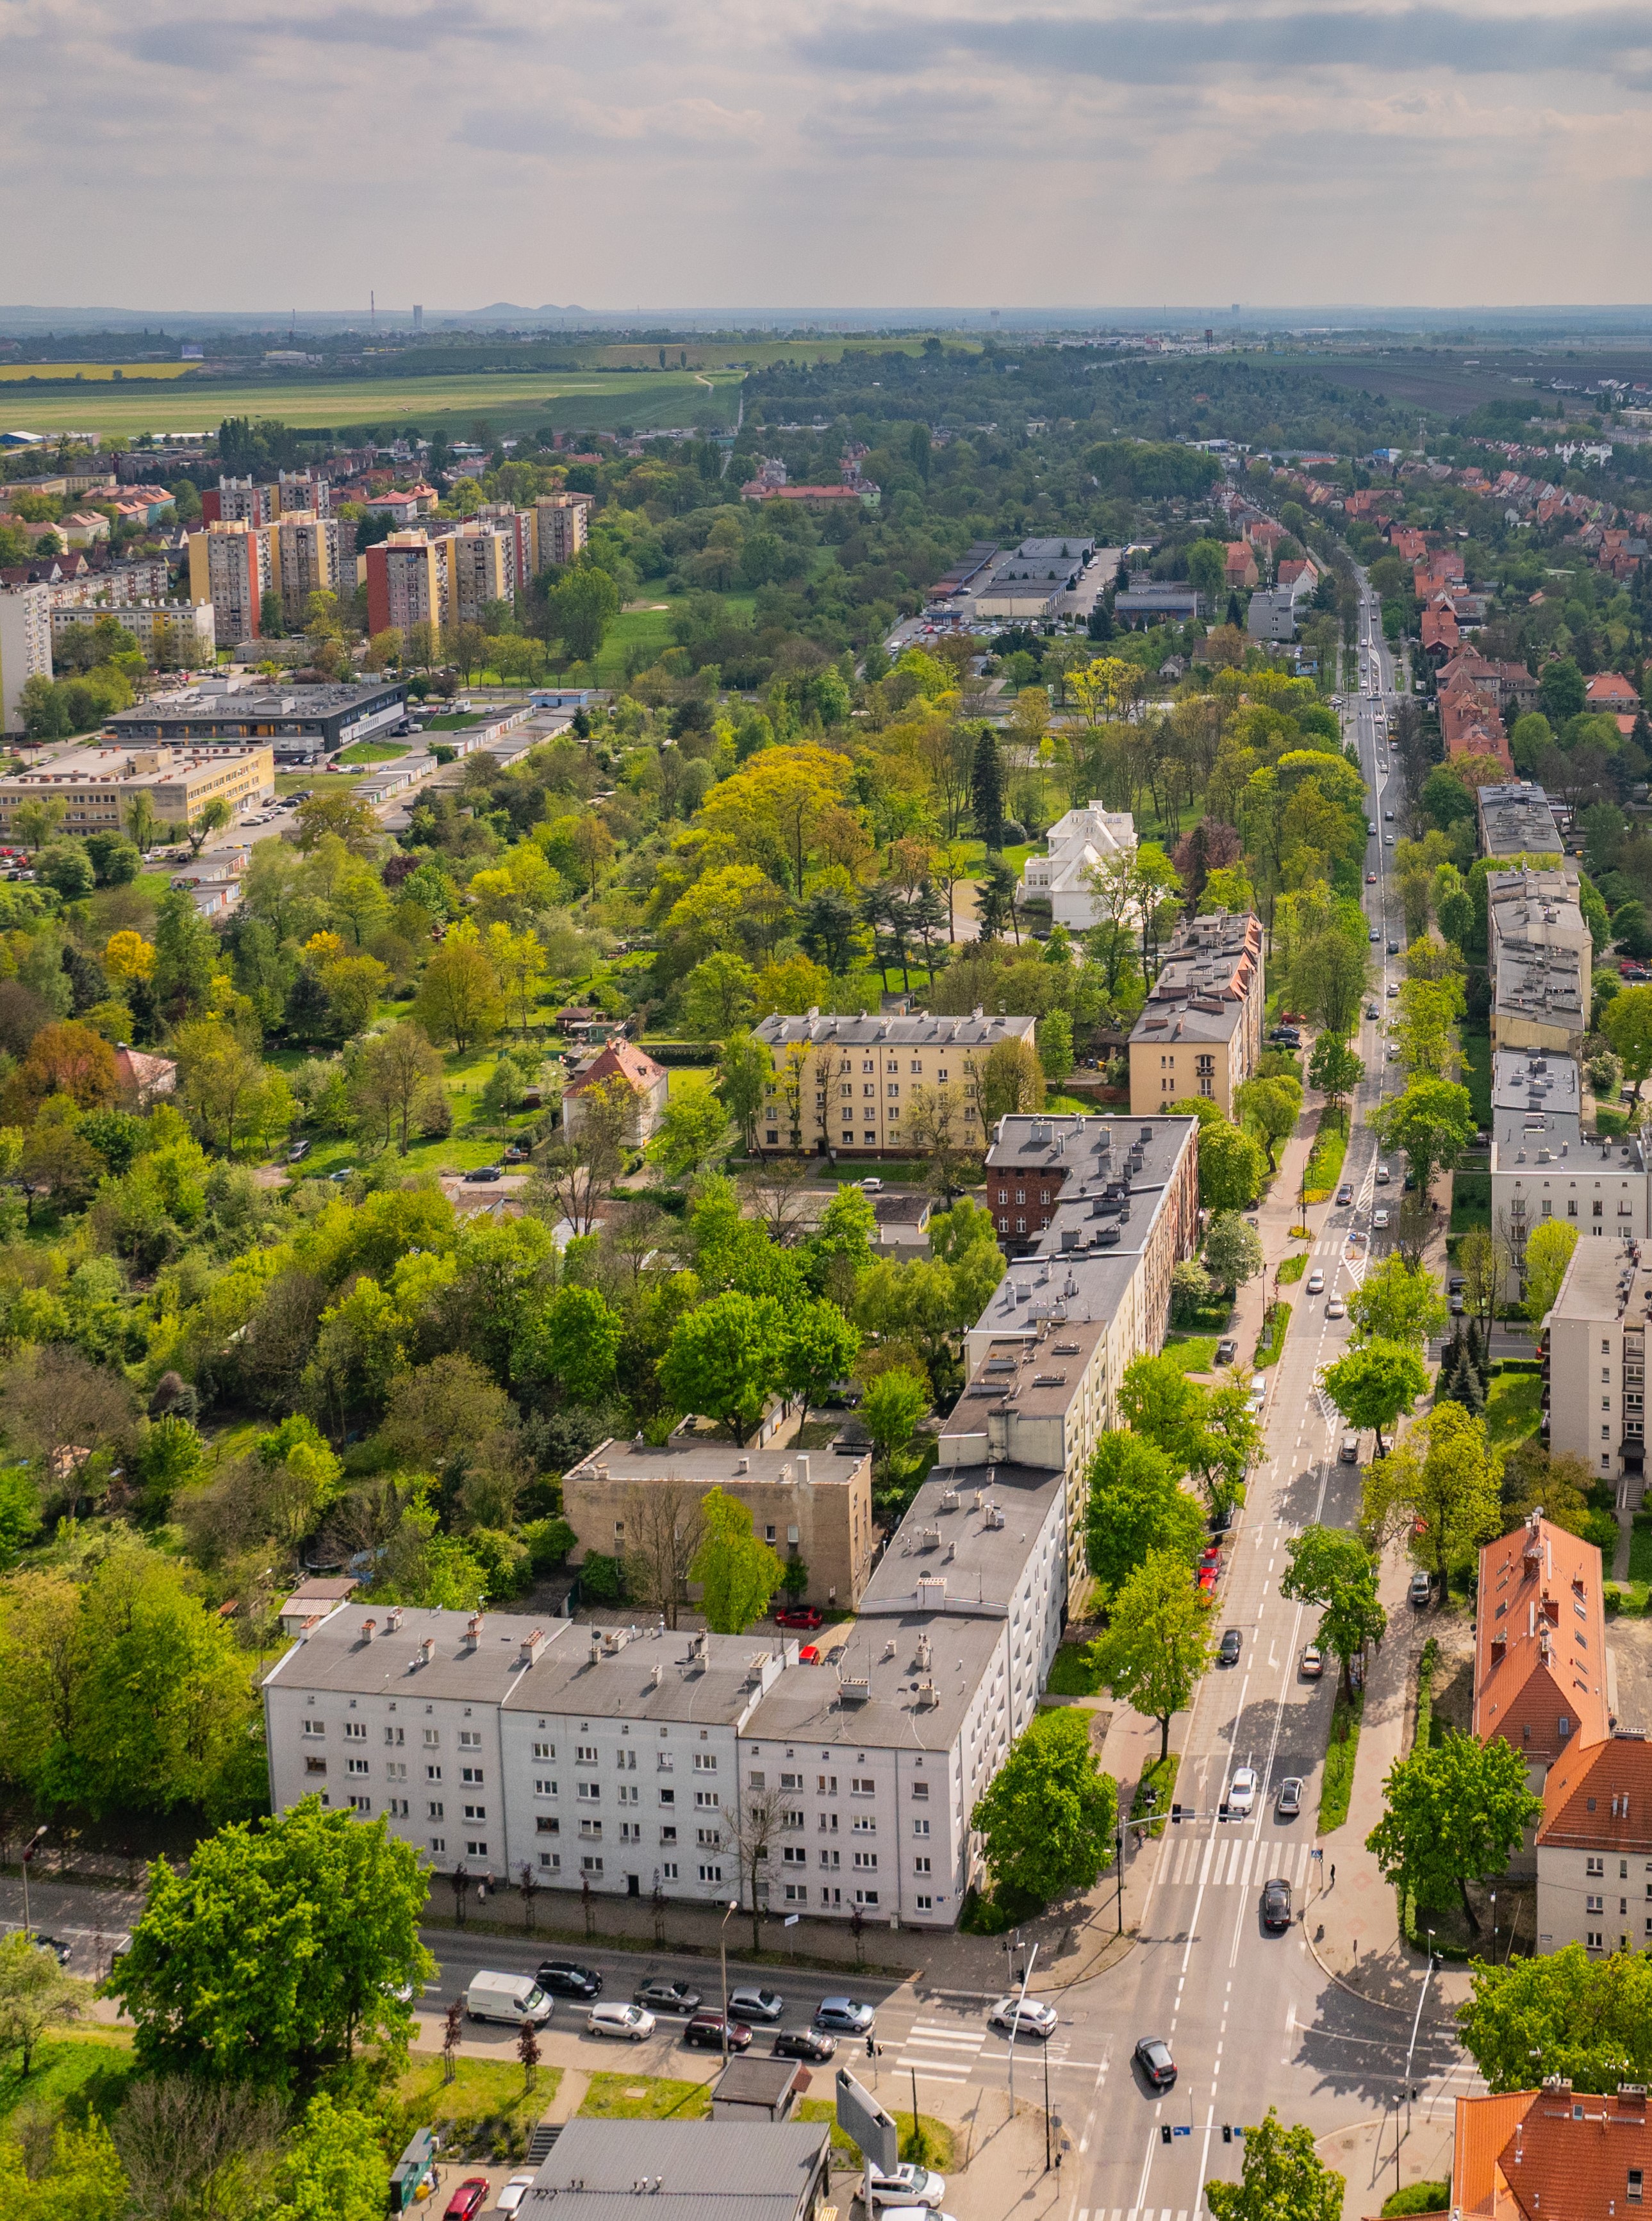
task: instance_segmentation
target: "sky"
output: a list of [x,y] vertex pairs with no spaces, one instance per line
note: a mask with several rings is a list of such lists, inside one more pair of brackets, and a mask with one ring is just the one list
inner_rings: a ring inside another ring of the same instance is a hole
[[211,309],[389,305],[573,303],[604,311],[746,303],[1042,305],[1249,301],[1453,304],[1645,301],[1652,109],[1652,9],[1561,0],[1522,11],[1498,0],[1430,7],[1260,0],[297,0],[278,9],[239,0],[1,0],[0,301]]

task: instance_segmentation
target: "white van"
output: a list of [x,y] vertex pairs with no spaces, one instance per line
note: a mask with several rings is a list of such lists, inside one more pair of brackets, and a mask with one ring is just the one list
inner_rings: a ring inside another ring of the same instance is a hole
[[466,1993],[465,2006],[467,2018],[473,2021],[497,2021],[517,2027],[526,2019],[541,2025],[551,2018],[554,2005],[532,1977],[480,1970],[472,1980]]

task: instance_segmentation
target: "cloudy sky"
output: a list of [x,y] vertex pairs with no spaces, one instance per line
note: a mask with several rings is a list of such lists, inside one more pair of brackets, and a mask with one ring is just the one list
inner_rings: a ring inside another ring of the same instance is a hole
[[239,0],[1,0],[0,301],[198,308],[355,308],[374,287],[381,303],[576,303],[601,310],[775,304],[1513,303],[1644,301],[1652,130],[1652,9],[1560,0],[1518,12],[1505,0],[1431,7],[1305,4],[1305,0],[297,0],[278,10]]

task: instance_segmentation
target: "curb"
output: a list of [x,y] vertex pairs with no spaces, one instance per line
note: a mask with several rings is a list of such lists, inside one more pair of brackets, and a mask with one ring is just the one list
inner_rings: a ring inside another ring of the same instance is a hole
[[1402,2005],[1391,2005],[1381,1999],[1373,1998],[1352,1985],[1331,1968],[1320,1955],[1311,1936],[1308,1934],[1305,1922],[1305,1940],[1322,1974],[1344,1993],[1368,2006],[1403,2015],[1414,2008]]

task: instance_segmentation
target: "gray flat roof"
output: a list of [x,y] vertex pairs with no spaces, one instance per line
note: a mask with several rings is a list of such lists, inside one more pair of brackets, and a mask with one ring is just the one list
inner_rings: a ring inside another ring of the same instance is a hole
[[[781,1674],[787,1660],[795,1664],[798,1642],[755,1628],[744,1636],[698,1635],[616,1624],[606,1630],[574,1626],[569,1636],[541,1651],[537,1661],[517,1676],[510,1691],[510,1709],[647,1721],[737,1726],[753,1705],[765,1675]],[[605,1635],[613,1646],[592,1655]]]
[[568,2122],[535,2178],[518,2211],[542,2221],[616,2221],[632,2208],[652,2221],[719,2221],[725,2215],[744,2221],[789,2221],[798,2213],[822,2171],[829,2124],[577,2119]]
[[1517,1015],[1580,1027],[1583,1015],[1583,986],[1581,954],[1575,948],[1505,940],[1499,944],[1495,985],[1496,1009],[1499,1014]]
[[859,1473],[859,1463],[835,1456],[829,1447],[800,1454],[793,1448],[740,1448],[730,1443],[688,1444],[674,1441],[662,1448],[609,1439],[568,1471],[568,1480],[596,1480],[596,1467],[604,1467],[609,1481],[769,1484],[801,1484],[798,1465],[806,1467],[808,1485],[848,1482]]
[[[476,1645],[466,1641],[470,1615],[460,1611],[416,1607],[401,1608],[398,1624],[392,1624],[397,1608],[357,1603],[344,1605],[291,1649],[266,1676],[266,1686],[351,1694],[404,1694],[495,1703],[502,1701],[523,1672],[522,1644],[536,1632],[553,1648],[571,1631],[568,1621],[523,1615],[484,1613]],[[420,1644],[428,1638],[435,1647],[429,1663],[421,1662]]]
[[1636,1245],[1604,1241],[1579,1242],[1569,1262],[1550,1318],[1616,1319],[1630,1314],[1628,1323],[1643,1328],[1652,1301],[1652,1271],[1639,1262]]
[[1533,784],[1522,782],[1480,787],[1476,797],[1481,838],[1487,854],[1559,854],[1563,845],[1544,791]]
[[[810,1743],[825,1748],[901,1748],[946,1753],[955,1739],[994,1650],[1005,1642],[1005,1618],[945,1615],[928,1605],[904,1613],[891,1612],[855,1623],[841,1643],[842,1673],[866,1681],[865,1701],[843,1701],[838,1674],[826,1667],[802,1667],[780,1677],[752,1713],[742,1731],[745,1742]],[[936,1702],[919,1704],[919,1686],[926,1678],[933,1682]],[[931,1661],[927,1675],[920,1664],[919,1641],[928,1638]]]
[[883,1042],[895,1047],[956,1044],[961,1048],[989,1047],[1004,1039],[1019,1038],[1030,1033],[1036,1022],[1031,1016],[986,1015],[979,1010],[968,1017],[933,1017],[923,1012],[904,1016],[809,1014],[804,1017],[774,1015],[764,1019],[754,1030],[755,1037],[772,1048],[809,1040],[818,1045],[870,1046]]

